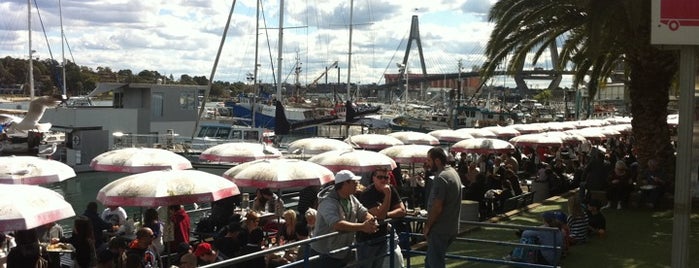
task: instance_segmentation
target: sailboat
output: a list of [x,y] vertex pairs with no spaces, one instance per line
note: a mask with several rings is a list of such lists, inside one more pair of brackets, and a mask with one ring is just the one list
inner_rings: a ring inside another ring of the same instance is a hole
[[[339,120],[353,120],[362,114],[375,113],[379,111],[380,107],[373,107],[357,109],[348,99],[345,105],[340,104],[330,107],[319,107],[312,108],[295,106],[293,102],[287,102],[288,106],[284,106],[284,99],[282,93],[282,78],[281,74],[284,24],[283,26],[284,2],[285,1],[281,0],[280,8],[278,53],[277,76],[277,89],[275,98],[267,97],[259,99],[254,96],[239,96],[239,102],[230,104],[236,117],[247,117],[252,118],[252,126],[274,129],[276,134],[285,134],[292,130],[306,129],[312,133],[316,131],[312,126],[328,123]],[[352,17],[350,14],[350,47],[348,63],[348,69],[351,62],[351,55]],[[350,76],[348,70],[347,96],[350,97]],[[350,9],[353,9],[353,0],[351,2]]]
[[0,130],[0,154],[9,155],[7,154],[20,155],[36,155],[51,156],[55,151],[57,144],[65,141],[65,133],[50,131],[51,123],[39,123],[44,114],[45,110],[49,107],[54,107],[64,102],[68,99],[65,95],[43,96],[35,98],[34,94],[33,63],[32,35],[31,24],[31,2],[27,0],[28,8],[28,41],[29,51],[28,70],[30,99],[29,108],[22,118],[10,115],[0,114],[0,123],[3,127]]

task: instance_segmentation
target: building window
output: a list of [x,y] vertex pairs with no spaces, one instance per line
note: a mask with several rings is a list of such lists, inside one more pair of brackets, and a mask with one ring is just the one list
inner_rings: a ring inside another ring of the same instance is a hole
[[164,105],[164,97],[163,93],[154,93],[152,94],[151,103],[151,116],[156,118],[159,117],[163,117]]
[[181,92],[180,95],[180,108],[183,110],[195,110],[197,107],[197,101],[194,92]]

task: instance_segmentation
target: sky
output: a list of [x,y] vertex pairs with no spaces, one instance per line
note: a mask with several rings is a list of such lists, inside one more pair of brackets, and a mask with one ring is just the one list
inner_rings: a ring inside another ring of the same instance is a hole
[[[142,70],[152,70],[177,79],[183,74],[210,77],[233,0],[147,0],[32,0],[32,49],[36,51],[33,57],[62,60],[61,51],[65,51],[65,57],[79,65],[92,68],[109,67],[113,70],[129,69],[136,73]],[[484,62],[483,52],[493,25],[487,22],[488,11],[495,0],[432,0],[414,1],[392,0],[354,0],[352,30],[351,83],[384,84],[383,73],[398,73],[397,63],[402,62],[408,41],[412,15],[418,15],[420,35],[427,73],[455,73],[458,69],[458,60],[462,59],[462,66],[467,70]],[[286,82],[294,83],[294,67],[301,63],[300,83],[307,84],[319,77],[334,61],[338,61],[341,82],[347,82],[348,59],[349,50],[350,0],[285,0],[283,18],[282,79]],[[240,0],[235,3],[230,24],[213,80],[246,82],[248,74],[255,70],[256,0]],[[27,0],[3,0],[0,6],[0,56],[28,58]],[[280,0],[262,0],[258,41],[258,79],[267,84],[274,81],[272,66],[277,67]],[[407,63],[409,72],[421,73],[417,45],[413,40]],[[337,82],[338,68],[328,72],[328,82]],[[61,50],[61,18],[67,46]],[[494,84],[512,83],[493,81]]]

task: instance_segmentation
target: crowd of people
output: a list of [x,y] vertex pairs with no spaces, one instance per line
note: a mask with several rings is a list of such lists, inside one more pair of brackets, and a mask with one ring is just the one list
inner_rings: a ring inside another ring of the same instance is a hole
[[[336,173],[334,181],[327,185],[306,187],[300,191],[297,209],[285,209],[283,199],[268,188],[259,188],[250,204],[241,204],[240,195],[213,202],[210,216],[193,225],[182,205],[174,205],[158,210],[154,208],[146,209],[138,228],[121,207],[109,206],[100,212],[96,202],[89,203],[83,214],[75,218],[71,235],[66,237],[60,225],[54,223],[35,229],[15,232],[16,250],[8,256],[8,267],[25,267],[30,262],[57,267],[55,256],[43,252],[39,246],[59,243],[72,245],[74,261],[77,267],[161,267],[161,256],[168,253],[178,253],[171,263],[180,267],[194,267],[244,255],[292,242],[336,232],[341,234],[310,243],[310,253],[299,247],[260,256],[235,265],[242,268],[248,265],[274,267],[297,261],[306,254],[319,256],[313,267],[341,267],[353,263],[363,267],[386,267],[391,260],[381,256],[394,249],[397,254],[394,263],[402,267],[401,242],[385,239],[391,232],[409,230],[402,218],[406,216],[409,207],[416,209],[425,208],[426,217],[422,231],[428,246],[425,259],[426,267],[444,267],[445,253],[458,233],[461,200],[479,201],[479,218],[483,219],[503,211],[506,200],[525,193],[526,180],[548,184],[549,195],[557,195],[579,187],[579,195],[571,198],[567,213],[560,212],[544,213],[542,218],[545,226],[558,228],[562,235],[552,237],[540,231],[528,230],[521,233],[521,237],[536,237],[537,243],[560,243],[564,245],[562,254],[542,249],[538,263],[557,264],[571,246],[584,243],[593,235],[605,236],[606,225],[602,209],[623,209],[631,205],[630,196],[635,191],[642,193],[639,204],[651,208],[658,207],[671,183],[655,160],[649,160],[647,169],[640,175],[631,140],[618,138],[593,146],[587,142],[577,146],[518,148],[514,153],[492,154],[449,154],[439,146],[428,151],[427,160],[414,176],[402,175],[400,166],[393,170],[379,168],[363,177],[346,170]],[[591,198],[594,191],[605,193],[605,205]],[[351,251],[349,247],[356,247],[356,255]],[[192,240],[191,233],[201,237]],[[161,221],[160,213],[168,215]],[[554,241],[557,237],[565,238],[561,241]]]

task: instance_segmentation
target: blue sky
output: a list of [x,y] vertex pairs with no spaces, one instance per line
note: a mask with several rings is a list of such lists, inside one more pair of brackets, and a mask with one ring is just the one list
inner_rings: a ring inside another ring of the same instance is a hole
[[[137,72],[146,69],[177,77],[183,74],[209,77],[232,1],[188,0],[161,1],[123,0],[62,0],[64,31],[72,53],[65,53],[78,64],[90,67],[109,66],[114,70],[127,69]],[[384,73],[397,73],[395,63],[401,61],[405,50],[412,15],[419,15],[422,44],[429,73],[456,72],[458,59],[463,59],[465,67],[481,64],[484,60],[482,53],[493,25],[486,22],[488,9],[496,0],[436,0],[414,1],[388,0],[355,0],[354,7],[352,54],[352,82],[371,83],[383,83],[381,78]],[[286,75],[292,72],[297,56],[302,64],[301,83],[309,82],[322,73],[326,66],[337,60],[341,71],[341,81],[347,81],[349,6],[348,0],[286,0],[284,21],[283,78],[293,83],[293,77]],[[235,8],[215,80],[245,81],[246,74],[254,69],[255,0],[238,0]],[[23,0],[3,0],[0,7],[0,31],[0,56],[27,57],[27,3]],[[36,7],[32,7],[33,49],[37,51],[35,57],[49,58],[49,45],[55,59],[60,61],[61,42],[57,0],[37,0],[48,38],[48,46],[39,22]],[[278,30],[279,0],[267,1],[262,2],[267,30],[261,30],[259,52],[259,78],[265,82],[272,82],[271,61],[276,66]],[[408,66],[418,66],[417,49],[414,43]],[[335,81],[338,74],[334,73],[328,78]]]

